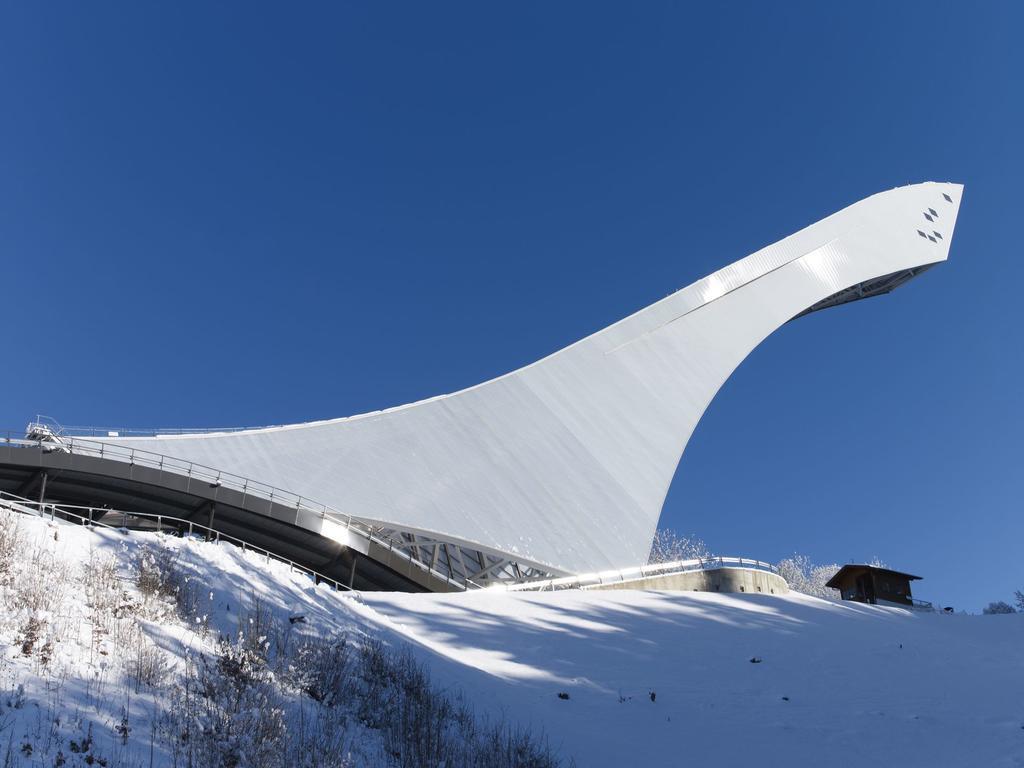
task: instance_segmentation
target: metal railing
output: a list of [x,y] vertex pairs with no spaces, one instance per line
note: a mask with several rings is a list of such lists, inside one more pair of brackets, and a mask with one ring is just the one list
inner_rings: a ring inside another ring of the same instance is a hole
[[121,427],[65,426],[61,427],[61,435],[75,437],[151,437],[189,435],[201,435],[219,433],[230,433],[255,430],[272,429],[284,425],[267,425],[256,427],[219,427],[197,428],[155,428]]
[[[33,501],[4,491],[0,491],[0,507],[16,512],[50,519],[51,521],[72,519],[89,528],[100,527],[118,532],[132,532],[127,523],[130,518],[156,520],[156,533],[163,533],[164,529],[177,531],[183,536],[194,537],[196,529],[207,533],[206,539],[218,544],[223,540],[240,547],[243,552],[251,551],[266,558],[268,563],[272,560],[289,565],[290,572],[300,572],[312,577],[315,583],[325,582],[336,590],[354,591],[352,587],[337,580],[249,542],[183,518],[157,514]],[[94,519],[98,517],[122,517],[120,526]]]
[[568,589],[583,589],[608,584],[636,581],[656,576],[664,576],[687,572],[709,570],[727,567],[746,568],[766,571],[778,575],[778,569],[770,563],[748,558],[726,557],[711,557],[667,562],[623,569],[515,584],[495,584],[492,589],[504,589],[508,591],[552,591]]
[[389,538],[380,536],[372,525],[300,495],[257,481],[200,464],[140,449],[68,435],[63,428],[59,433],[53,431],[53,440],[26,438],[21,431],[9,430],[5,432],[2,444],[11,448],[37,448],[45,452],[64,452],[77,455],[113,460],[167,472],[208,484],[210,488],[225,487],[241,493],[243,506],[248,495],[301,512],[306,512],[345,528],[349,532],[379,546],[427,574],[459,589],[481,586],[469,579],[457,580],[410,555]]

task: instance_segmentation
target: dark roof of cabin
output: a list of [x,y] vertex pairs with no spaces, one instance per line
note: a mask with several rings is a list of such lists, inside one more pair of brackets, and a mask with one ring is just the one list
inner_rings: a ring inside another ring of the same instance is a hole
[[863,573],[870,572],[903,578],[909,581],[916,580],[921,580],[922,577],[886,568],[878,567],[865,564],[847,564],[842,566],[838,572],[827,582],[826,587],[839,589],[839,583],[845,576],[855,576]]

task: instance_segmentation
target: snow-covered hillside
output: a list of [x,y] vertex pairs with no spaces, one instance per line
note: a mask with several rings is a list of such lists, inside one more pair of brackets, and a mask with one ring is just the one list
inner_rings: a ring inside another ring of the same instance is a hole
[[992,616],[940,615],[827,601],[792,593],[787,596],[619,591],[538,594],[478,592],[454,596],[367,594],[366,604],[388,618],[394,630],[439,656],[432,666],[437,676],[455,680],[479,697],[488,697],[544,726],[553,741],[582,766],[674,765],[849,766],[1024,766],[1024,615]]
[[[221,685],[240,698],[239,679],[262,693],[225,713],[193,708],[192,739],[204,728],[243,726],[272,712],[275,729],[307,729],[307,750],[321,750],[318,763],[294,745],[293,764],[417,765],[396,746],[387,722],[410,715],[371,683],[345,684],[346,702],[335,702],[307,678],[333,659],[390,678],[407,662],[377,668],[374,654],[330,656],[339,637],[350,647],[406,649],[431,673],[431,696],[456,703],[456,737],[482,742],[520,725],[547,738],[551,755],[536,740],[506,764],[568,765],[589,766],[761,765],[1024,766],[1024,615],[990,616],[937,615],[836,603],[806,597],[653,592],[472,593],[451,595],[339,594],[232,546],[83,528],[22,517],[17,520],[21,538],[0,566],[0,636],[5,641],[0,708],[0,752],[17,765],[86,765],[94,754],[110,765],[186,765],[181,720],[167,714],[182,698]],[[170,562],[179,574],[177,609],[137,576],[165,572]],[[222,764],[264,765],[250,742],[232,745]],[[286,649],[294,663],[253,671],[247,667]],[[329,747],[311,719],[338,737]],[[457,707],[461,696],[476,711],[471,717]],[[386,705],[375,710],[359,698],[376,697]]]

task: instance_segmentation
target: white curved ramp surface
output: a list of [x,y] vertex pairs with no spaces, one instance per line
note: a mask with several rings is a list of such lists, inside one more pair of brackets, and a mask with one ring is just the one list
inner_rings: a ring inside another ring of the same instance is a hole
[[534,364],[465,390],[381,412],[307,424],[211,434],[103,439],[199,463],[299,493],[359,519],[453,543],[556,574],[590,572],[645,563],[667,491],[684,448],[711,399],[740,362],[771,332],[801,313],[891,290],[928,267],[947,259],[963,187],[950,183],[924,183],[876,194],[751,255]]

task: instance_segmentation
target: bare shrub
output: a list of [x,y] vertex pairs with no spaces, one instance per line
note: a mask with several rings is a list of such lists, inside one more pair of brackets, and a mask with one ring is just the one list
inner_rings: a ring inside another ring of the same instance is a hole
[[180,619],[188,624],[190,629],[205,634],[209,628],[209,591],[199,578],[187,572],[180,563],[178,549],[164,545],[147,545],[139,548],[132,562],[135,585],[142,597],[142,613],[148,619],[165,622],[174,618]]
[[982,613],[987,615],[1006,614],[1011,614],[1017,612],[1015,608],[1004,601],[999,601],[995,602],[991,602],[983,609]]
[[296,757],[296,765],[305,768],[348,768],[357,764],[351,760],[351,736],[344,724],[328,711],[317,709],[309,720],[300,725],[300,732],[306,733],[300,740],[301,748]]
[[366,726],[382,729],[386,753],[391,765],[402,768],[555,768],[561,763],[543,739],[521,729],[513,728],[503,721],[492,724],[478,722],[472,711],[462,700],[439,692],[432,684],[425,668],[417,662],[408,650],[393,653],[378,641],[368,640],[361,648],[362,674],[365,684],[360,705],[360,718]]
[[70,739],[68,745],[73,757],[73,765],[97,766],[104,768],[108,765],[109,761],[98,754],[92,728],[92,723],[88,723],[82,737],[77,739]]
[[185,764],[203,768],[230,768],[243,765],[256,765],[271,768],[290,766],[294,752],[289,740],[285,705],[263,660],[238,638],[233,642],[223,638],[213,659],[201,656],[187,664],[184,686],[177,686],[172,698],[173,706],[161,725],[162,731],[178,744]]
[[266,676],[266,659],[260,649],[249,642],[244,634],[240,632],[234,643],[225,637],[220,639],[215,663],[216,675],[208,675],[204,678],[210,685],[215,684],[218,688],[207,691],[210,698],[218,697],[226,687],[230,687],[236,694],[258,682],[262,682]]
[[71,580],[71,575],[50,549],[49,542],[44,539],[29,548],[19,534],[13,534],[7,542],[19,545],[7,567],[9,588],[0,590],[0,626],[4,625],[15,633],[21,654],[35,658],[44,666],[48,665],[55,655],[55,640],[66,636],[70,617],[61,611]]
[[352,737],[365,731],[354,727],[353,714],[363,728],[378,731],[380,747],[366,754],[353,745],[365,764],[408,768],[555,768],[560,762],[541,738],[503,723],[480,722],[461,698],[437,690],[427,672],[408,650],[394,651],[373,638],[355,645],[344,638],[303,637],[274,644],[265,638],[281,631],[269,613],[255,604],[234,638],[221,638],[213,656],[196,655],[187,662],[185,673],[170,689],[171,706],[153,730],[176,764],[207,768],[248,765],[313,768],[348,765]]
[[116,559],[109,556],[101,556],[93,552],[82,567],[82,585],[91,614],[94,637],[99,637],[113,634],[115,642],[119,645],[125,645],[130,638],[126,636],[126,631],[130,630],[132,623],[123,620],[133,618],[139,607],[137,603],[124,588],[119,573]]
[[125,664],[125,670],[128,677],[134,684],[136,694],[145,686],[156,689],[161,688],[166,684],[172,672],[172,667],[167,657],[163,651],[151,642],[141,636],[134,646],[134,650],[127,658]]
[[135,579],[135,585],[143,599],[143,606],[148,614],[156,614],[153,618],[164,618],[168,610],[175,607],[182,577],[178,568],[178,552],[171,547],[142,546],[138,550],[132,562]]
[[212,594],[203,582],[197,577],[186,573],[181,579],[176,597],[176,602],[179,617],[186,621],[192,631],[205,635],[209,632],[210,612],[210,604],[212,600]]
[[0,510],[0,583],[9,583],[16,554],[20,553],[24,546],[24,532],[17,518],[17,514],[9,510]]
[[27,566],[14,584],[15,606],[34,615],[51,614],[63,601],[71,581],[71,575],[49,547],[37,545],[29,550],[28,557],[20,556],[23,562],[27,559]]
[[383,644],[376,639],[366,639],[360,647],[361,676],[364,686],[358,701],[357,715],[360,721],[369,728],[380,728],[387,724],[390,712],[390,693],[396,684],[396,676],[388,654]]
[[331,707],[345,701],[350,669],[352,662],[350,648],[344,637],[323,639],[318,637],[303,639],[298,643],[293,654],[286,660],[287,665],[283,672],[283,679],[295,689],[304,693],[321,705]]
[[45,622],[33,614],[28,620],[21,630],[21,653],[25,656],[31,656],[42,635],[45,626]]
[[446,765],[453,746],[451,736],[450,723],[455,720],[454,705],[448,697],[438,696],[431,686],[426,672],[407,652],[390,659],[395,668],[395,688],[389,692],[390,709],[385,729],[385,742],[397,765],[407,768],[418,766]]
[[510,726],[502,721],[484,726],[465,765],[472,765],[478,768],[556,768],[561,763],[554,755],[544,737],[537,737],[527,730]]
[[[281,632],[272,612],[258,595],[253,594],[250,599],[250,608],[241,611],[238,641],[250,653],[266,664],[271,646],[271,639],[279,637]],[[280,641],[276,645],[281,646]]]

